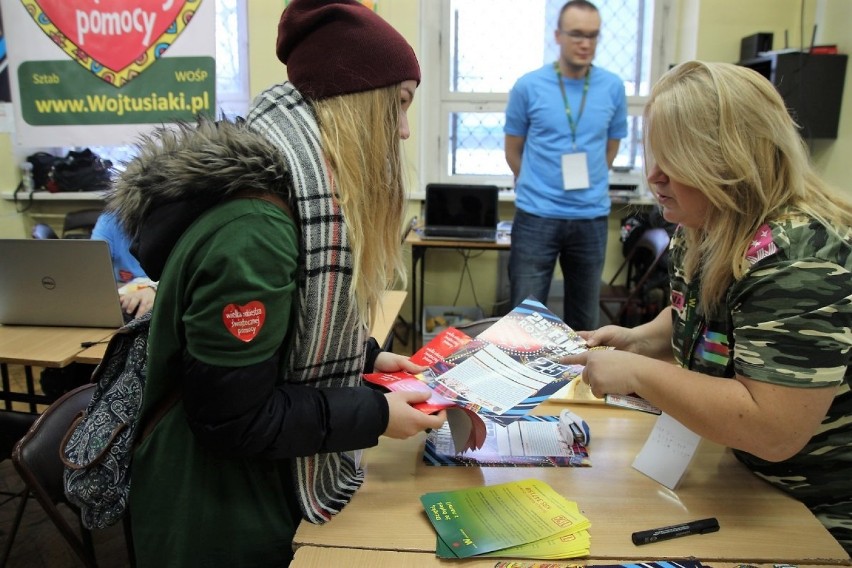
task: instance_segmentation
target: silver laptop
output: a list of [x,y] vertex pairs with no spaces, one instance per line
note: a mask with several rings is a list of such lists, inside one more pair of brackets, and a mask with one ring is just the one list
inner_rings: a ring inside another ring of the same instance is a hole
[[425,196],[425,221],[421,238],[430,239],[479,241],[492,242],[496,240],[496,229],[498,221],[498,210],[499,190],[497,186],[487,185],[445,184],[434,183],[426,185]]
[[124,321],[107,241],[72,239],[0,239],[0,324],[118,328],[123,325]]

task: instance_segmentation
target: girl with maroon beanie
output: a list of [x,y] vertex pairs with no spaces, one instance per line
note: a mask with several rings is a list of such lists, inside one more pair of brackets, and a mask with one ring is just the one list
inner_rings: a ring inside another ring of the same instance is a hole
[[285,566],[292,556],[292,538],[300,520],[323,524],[342,509],[364,480],[357,450],[378,444],[379,437],[406,438],[442,424],[446,415],[428,416],[409,406],[426,398],[421,393],[380,393],[360,384],[363,372],[420,371],[405,357],[381,351],[366,332],[385,288],[406,277],[400,241],[405,202],[399,140],[409,138],[407,112],[421,77],[413,49],[389,24],[354,0],[292,0],[281,15],[276,54],[286,64],[289,80],[258,95],[244,122],[202,122],[157,131],[141,141],[138,155],[119,179],[109,204],[135,238],[134,251],[148,274],[160,282],[149,337],[148,376],[144,394],[143,421],[177,390],[181,396],[135,451],[131,472],[130,511],[138,566]]

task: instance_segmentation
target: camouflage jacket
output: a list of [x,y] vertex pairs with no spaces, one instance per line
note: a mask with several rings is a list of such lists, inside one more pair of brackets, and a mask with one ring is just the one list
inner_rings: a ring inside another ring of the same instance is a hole
[[733,377],[735,373],[752,379],[797,388],[836,386],[836,395],[820,428],[796,456],[775,464],[738,450],[733,453],[754,472],[806,504],[849,551],[852,547],[852,395],[850,391],[852,342],[852,228],[841,239],[821,225],[800,216],[761,226],[746,254],[750,267],[744,276],[730,286],[720,312],[703,319],[704,325],[688,323],[689,303],[700,295],[700,285],[693,284],[692,295],[682,270],[686,239],[679,228],[672,240],[670,269],[672,282],[673,332],[672,348],[676,359],[681,365],[712,376]]

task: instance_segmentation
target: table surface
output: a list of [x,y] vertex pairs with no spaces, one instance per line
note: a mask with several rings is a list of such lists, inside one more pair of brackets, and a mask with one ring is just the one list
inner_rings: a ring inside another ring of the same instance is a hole
[[[332,566],[352,566],[376,568],[432,568],[436,566],[460,566],[464,568],[495,568],[496,558],[484,559],[448,560],[441,562],[431,553],[386,551],[360,549],[305,546],[296,551],[294,560],[289,564],[290,568],[326,568]],[[530,561],[518,561],[515,568],[569,568],[577,565],[612,564],[612,561],[585,558],[559,561],[540,561],[542,564],[534,564]],[[721,562],[713,562],[713,568],[737,568],[741,563]],[[772,563],[752,563],[753,568],[775,568]],[[825,565],[807,565],[799,564],[795,568],[825,568]],[[635,558],[630,560],[636,561],[647,560]]]
[[[656,416],[635,411],[597,405],[560,405],[545,402],[535,413],[556,415],[561,408],[569,407],[589,422],[593,438],[589,449],[592,468],[468,467],[430,467],[421,462],[425,433],[404,441],[383,438],[378,446],[365,452],[367,472],[366,481],[343,511],[324,526],[302,522],[294,539],[294,547],[309,546],[423,553],[434,559],[436,536],[418,498],[424,493],[493,484],[528,478],[540,478],[570,500],[575,500],[591,522],[591,558],[605,560],[681,558],[694,557],[704,562],[820,564],[849,564],[849,557],[805,506],[761,480],[739,463],[728,449],[704,440],[678,488],[672,492],[634,469],[630,465],[652,429]],[[630,539],[633,532],[673,525],[708,517],[717,517],[722,528],[716,533],[674,539],[636,547]]]
[[370,335],[376,339],[380,345],[384,345],[391,334],[393,330],[393,326],[401,310],[407,296],[407,291],[397,290],[385,292],[380,305],[378,308],[376,318],[370,330]]
[[511,243],[507,240],[499,240],[491,242],[487,241],[458,240],[440,239],[423,239],[417,230],[411,230],[406,236],[405,243],[418,248],[456,248],[479,249],[484,249],[507,250],[511,248]]
[[84,349],[81,343],[100,341],[109,337],[116,330],[108,328],[93,328],[4,325],[0,327],[0,362],[44,367],[63,367],[74,361],[76,356]]

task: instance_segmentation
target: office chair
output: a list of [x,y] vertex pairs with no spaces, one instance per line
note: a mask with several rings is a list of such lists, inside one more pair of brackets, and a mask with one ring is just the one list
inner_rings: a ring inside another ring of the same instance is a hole
[[33,239],[55,239],[59,238],[57,234],[51,226],[47,224],[43,223],[38,223],[33,226],[32,230],[31,235]]
[[0,461],[11,458],[14,447],[17,443],[27,432],[38,417],[38,414],[8,410],[0,410]]
[[498,317],[487,317],[489,318],[484,318],[471,322],[454,326],[454,327],[472,338],[474,338],[502,318]]
[[[609,282],[602,285],[599,302],[600,308],[613,324],[626,325],[626,316],[632,308],[643,306],[646,289],[659,266],[669,245],[670,237],[665,228],[646,229],[634,246],[630,249],[623,262]],[[648,262],[640,266],[636,261],[644,254]],[[664,305],[669,301],[664,292],[660,306]],[[623,273],[623,280],[619,280]]]
[[63,483],[63,466],[60,456],[60,445],[68,428],[78,413],[86,409],[95,388],[95,384],[87,384],[70,391],[55,401],[43,414],[38,417],[24,436],[17,442],[12,453],[13,464],[26,486],[21,498],[5,548],[0,566],[5,565],[9,555],[30,495],[34,496],[85,567],[97,568],[91,532],[80,524],[81,537],[76,534],[58,508],[59,503],[65,503],[79,518],[79,512],[65,497]]
[[71,211],[65,215],[62,232],[62,238],[72,238],[87,239],[91,238],[92,231],[98,218],[103,210],[95,209],[87,209],[85,210]]

